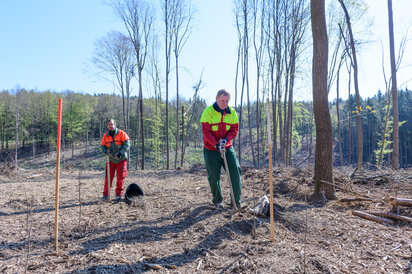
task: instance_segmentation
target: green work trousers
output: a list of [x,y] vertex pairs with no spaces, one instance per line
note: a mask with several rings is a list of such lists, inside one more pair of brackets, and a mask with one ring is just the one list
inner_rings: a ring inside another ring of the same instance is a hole
[[[225,165],[219,151],[214,151],[203,148],[205,164],[208,175],[208,179],[211,190],[213,197],[212,202],[215,204],[223,202],[220,179],[221,171],[221,167],[225,168]],[[240,206],[241,200],[241,169],[234,150],[232,146],[226,150],[225,156],[227,161],[233,192],[236,204]]]

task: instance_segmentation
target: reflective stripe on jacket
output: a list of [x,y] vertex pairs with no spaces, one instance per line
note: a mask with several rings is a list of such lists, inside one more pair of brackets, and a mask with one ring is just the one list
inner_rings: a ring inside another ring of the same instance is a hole
[[206,108],[203,112],[200,121],[202,125],[204,147],[209,150],[217,151],[216,145],[220,139],[227,138],[226,149],[232,146],[232,141],[237,135],[239,130],[239,126],[238,117],[235,109],[229,106],[224,110],[220,110],[216,102],[214,104]]
[[[109,131],[106,132],[103,136],[101,143],[101,147],[103,152],[105,152],[108,148],[110,152],[109,157],[110,162],[118,163],[123,160],[128,158],[127,157],[127,152],[130,146],[129,140],[130,138],[129,137],[123,130],[116,128],[114,136],[110,136]],[[115,158],[115,156],[118,152],[122,153],[122,157],[118,158]]]

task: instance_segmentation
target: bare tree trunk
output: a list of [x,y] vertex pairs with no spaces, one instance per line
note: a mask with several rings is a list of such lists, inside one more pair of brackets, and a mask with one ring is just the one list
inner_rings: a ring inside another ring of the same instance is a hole
[[83,153],[87,154],[88,152],[88,147],[89,141],[88,136],[89,138],[89,131],[88,133],[89,129],[89,125],[87,121],[86,124],[86,139],[85,152]]
[[175,149],[175,154],[174,169],[176,169],[177,165],[178,154],[179,136],[179,130],[180,126],[179,121],[179,94],[178,67],[178,57],[179,56],[175,55],[176,69],[176,133],[175,144],[176,142]]
[[184,143],[185,144],[184,127],[184,106],[182,105],[181,115],[182,125],[182,138],[181,147],[182,145],[181,152],[181,161],[180,165],[183,170],[184,159],[185,147]]
[[312,26],[313,48],[312,78],[313,92],[313,105],[316,128],[315,170],[314,178],[315,186],[313,194],[313,199],[336,199],[335,192],[333,185],[327,183],[333,183],[332,160],[332,147],[333,143],[331,118],[329,113],[327,80],[328,70],[328,42],[326,26],[325,11],[325,0],[311,0],[311,16]]
[[361,113],[360,98],[358,82],[358,69],[356,53],[355,44],[353,36],[351,24],[350,17],[346,8],[342,0],[338,0],[340,3],[344,11],[347,25],[349,32],[351,49],[353,65],[354,73],[354,77],[355,95],[356,103],[357,111],[356,109],[357,116],[356,114],[357,122],[357,139],[358,143],[357,160],[357,165],[358,169],[362,169],[363,155],[363,143],[362,132]]
[[337,92],[337,99],[336,103],[337,115],[337,128],[338,140],[339,158],[340,162],[340,166],[343,166],[343,157],[342,153],[341,136],[341,127],[340,114],[339,95],[339,84],[340,70],[342,62],[343,59],[341,59],[339,66],[337,70],[336,86]]
[[395,54],[394,50],[395,48],[394,44],[393,21],[392,0],[388,0],[388,6],[389,28],[390,52],[391,73],[392,83],[392,94],[393,116],[393,141],[392,146],[393,150],[392,159],[392,168],[399,169],[399,118],[398,107],[397,84],[396,67],[395,58]]
[[34,161],[36,154],[36,150],[35,152],[36,148],[35,139],[33,135],[32,140],[32,158]]
[[136,134],[136,164],[135,166],[137,170],[139,166],[140,144],[139,130],[140,126],[140,113],[139,100],[137,97],[137,106],[136,113],[137,117]]
[[166,131],[166,169],[168,170],[170,167],[169,153],[170,149],[169,138],[169,101],[168,103],[169,95],[169,77],[170,69],[171,51],[172,35],[171,26],[169,21],[171,16],[170,11],[169,0],[164,0],[164,7],[163,13],[164,11],[165,33],[165,51],[166,69],[165,73],[166,87],[166,114],[165,112],[166,118],[166,125],[165,123]]
[[[277,117],[278,115],[279,139],[280,157],[279,163],[284,163],[283,153],[281,152],[284,150],[283,125],[282,112],[281,93],[281,89],[280,84],[277,85],[277,89],[278,101],[277,99],[278,106],[277,108],[278,112]],[[280,76],[279,79],[280,81]]]
[[141,139],[141,148],[142,152],[141,163],[141,169],[144,170],[145,161],[145,157],[144,138],[144,125],[143,120],[144,122],[143,115],[143,102],[142,89],[143,91],[142,82],[142,68],[138,68],[139,80],[139,99],[140,121],[140,127],[141,133],[140,131]]
[[18,94],[16,94],[16,107],[15,124],[15,157],[14,161],[15,163],[15,167],[18,168],[18,137],[19,119],[19,105]]
[[292,143],[292,126],[293,104],[293,91],[295,75],[296,53],[296,49],[294,45],[293,45],[291,49],[290,72],[289,96],[288,101],[288,105],[287,126],[286,130],[287,130],[286,138],[288,146],[286,148],[286,164],[291,165]]

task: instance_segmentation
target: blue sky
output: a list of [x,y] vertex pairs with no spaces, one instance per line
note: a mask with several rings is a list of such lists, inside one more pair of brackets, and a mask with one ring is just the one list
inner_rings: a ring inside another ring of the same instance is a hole
[[[0,5],[0,35],[2,39],[0,46],[0,90],[13,90],[17,88],[34,89],[40,91],[48,90],[59,91],[69,90],[92,93],[114,93],[113,85],[92,75],[93,70],[90,63],[94,48],[94,42],[112,30],[124,31],[121,23],[115,18],[110,7],[101,0],[15,0],[1,0]],[[193,31],[181,55],[180,86],[181,94],[187,98],[193,95],[192,87],[198,80],[204,68],[203,79],[205,84],[199,94],[211,104],[218,89],[225,88],[233,91],[237,36],[233,21],[232,0],[192,0],[193,5],[197,10],[193,23]],[[387,0],[367,0],[370,16],[374,17],[374,28],[370,30],[372,43],[365,45],[359,56],[360,90],[363,97],[372,96],[379,88],[384,89],[381,62],[380,38],[386,48],[385,59],[389,57],[387,37]],[[401,36],[412,23],[412,16],[408,15],[412,9],[412,0],[393,0],[396,35]],[[412,45],[409,41],[406,48],[403,64],[398,74],[398,81],[400,85],[412,78]],[[311,99],[309,77],[299,85],[295,99]],[[171,97],[173,97],[175,86],[171,82]],[[145,91],[145,96],[151,96],[150,91]],[[137,88],[134,88],[133,95],[137,95]],[[391,71],[388,66],[385,71]],[[162,56],[164,51],[159,51]]]

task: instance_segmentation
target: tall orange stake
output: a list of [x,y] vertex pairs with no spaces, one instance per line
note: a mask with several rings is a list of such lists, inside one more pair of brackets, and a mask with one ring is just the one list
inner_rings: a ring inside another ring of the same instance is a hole
[[59,200],[59,186],[60,164],[60,155],[61,133],[61,128],[62,100],[63,99],[59,98],[58,113],[58,119],[57,140],[57,146],[56,173],[55,195],[55,234],[54,247],[57,252],[58,249],[58,222]]
[[270,109],[269,98],[267,98],[267,124],[268,140],[268,144],[269,164],[269,171],[270,191],[270,223],[271,241],[274,242],[274,220],[273,199],[273,182],[272,161],[272,149],[271,130]]

